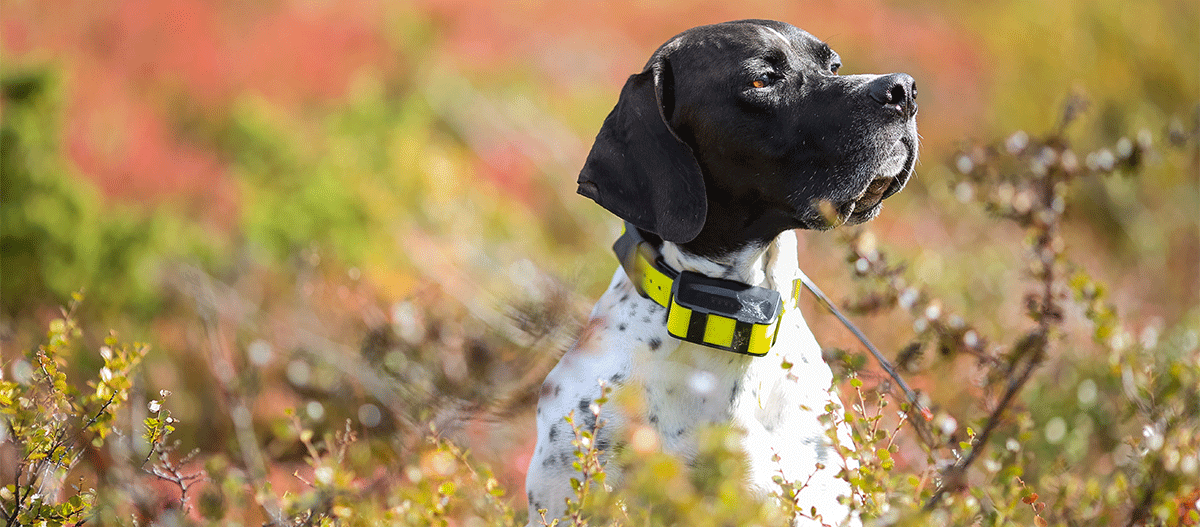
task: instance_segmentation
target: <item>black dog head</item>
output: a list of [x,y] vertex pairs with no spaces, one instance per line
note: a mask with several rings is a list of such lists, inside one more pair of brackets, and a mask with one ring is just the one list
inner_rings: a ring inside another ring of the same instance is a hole
[[755,243],[767,242],[788,228],[826,229],[841,223],[860,223],[877,216],[881,201],[900,190],[911,174],[917,153],[915,83],[908,74],[838,76],[840,58],[826,44],[796,27],[776,21],[746,20],[693,28],[671,39],[654,53],[643,71],[628,78],[615,108],[605,120],[579,177],[579,192],[637,227],[702,255],[718,255]]

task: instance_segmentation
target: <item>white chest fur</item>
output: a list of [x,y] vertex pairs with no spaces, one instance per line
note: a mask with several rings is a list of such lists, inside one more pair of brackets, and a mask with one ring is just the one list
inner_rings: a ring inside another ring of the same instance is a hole
[[[622,269],[618,269],[606,293],[601,297],[579,342],[550,373],[543,388],[538,411],[539,439],[527,480],[531,506],[549,507],[565,493],[544,478],[569,478],[573,470],[553,460],[571,447],[559,422],[573,408],[578,415],[598,394],[597,379],[644,392],[644,415],[626,416],[606,410],[608,437],[622,437],[629,420],[647,423],[658,432],[663,450],[689,461],[697,454],[697,432],[706,425],[731,425],[741,436],[740,443],[748,459],[750,487],[764,496],[778,493],[779,487],[772,479],[779,474],[792,481],[809,481],[799,500],[806,507],[815,505],[827,522],[836,525],[849,510],[836,499],[849,494],[849,484],[835,477],[843,462],[829,443],[825,426],[819,419],[829,402],[838,400],[830,391],[832,376],[792,294],[792,281],[797,277],[795,233],[786,231],[767,248],[749,249],[723,263],[689,256],[668,243],[661,251],[668,266],[731,279],[778,290],[786,301],[777,341],[766,356],[754,357],[710,348],[670,338],[665,327],[666,309],[637,294]],[[620,476],[610,471],[610,482]]]

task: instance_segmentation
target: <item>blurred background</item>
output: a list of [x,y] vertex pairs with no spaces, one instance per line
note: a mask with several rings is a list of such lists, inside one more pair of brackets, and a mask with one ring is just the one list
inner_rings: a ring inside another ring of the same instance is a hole
[[[183,446],[242,465],[248,443],[267,453],[261,472],[286,489],[303,453],[283,411],[292,408],[311,428],[339,428],[348,417],[367,439],[351,456],[369,474],[398,472],[430,422],[490,464],[517,501],[533,442],[533,394],[616,267],[608,248],[619,230],[617,219],[574,192],[577,171],[627,75],[637,72],[655,47],[687,27],[743,17],[789,21],[826,41],[843,56],[843,73],[908,72],[919,83],[922,149],[916,177],[867,228],[907,273],[984,332],[1001,338],[1023,327],[1023,231],[993,222],[951,182],[957,151],[969,142],[1001,140],[1020,130],[1035,136],[1056,129],[1068,98],[1082,96],[1088,107],[1065,133],[1084,152],[1142,137],[1156,146],[1139,175],[1088,180],[1073,195],[1065,238],[1071,258],[1104,284],[1135,339],[1156,337],[1200,318],[1200,188],[1195,140],[1180,150],[1200,120],[1200,4],[1190,0],[1143,2],[1116,0],[941,2],[918,0],[517,2],[448,0],[393,2],[137,0],[80,3],[7,0],[0,14],[3,128],[0,132],[0,346],[9,379],[72,293],[82,291],[83,344],[70,365],[82,376],[103,364],[95,351],[109,330],[152,346],[134,391],[151,395],[167,388]],[[1085,372],[1108,364],[1088,347],[1061,346],[1030,391],[1035,421],[1064,420],[1055,386],[1075,387]],[[838,233],[801,233],[801,266],[836,299],[851,299],[859,292]],[[971,382],[937,382],[971,374],[970,360],[938,364],[913,378],[943,411],[974,413]],[[912,321],[897,313],[861,317],[860,324],[890,356],[912,338]],[[1067,461],[1089,458],[1102,466],[1112,446],[1089,443],[1093,425],[1066,415],[1067,430],[1045,448],[1076,441]],[[861,351],[843,329],[811,303],[809,321],[823,344]]]

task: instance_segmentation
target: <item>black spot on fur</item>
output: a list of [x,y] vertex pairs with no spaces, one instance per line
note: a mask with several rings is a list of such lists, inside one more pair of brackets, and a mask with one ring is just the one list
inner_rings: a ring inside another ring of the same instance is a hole
[[588,431],[594,430],[596,426],[596,420],[597,416],[592,413],[590,406],[592,404],[592,400],[586,399],[581,399],[579,406],[581,419],[580,424],[580,429]]
[[610,440],[606,435],[602,435],[596,439],[596,447],[598,451],[607,452],[609,449],[610,444]]
[[655,350],[659,349],[662,343],[661,339],[657,338],[651,338],[648,344],[651,350]]
[[625,331],[627,326],[626,325],[625,323],[621,323],[618,327],[618,331]]
[[613,375],[609,378],[610,383],[617,384],[623,382],[625,379],[624,375],[618,373]]
[[624,441],[617,441],[613,446],[612,452],[617,455],[620,455],[628,447],[628,443]]
[[652,424],[657,424],[659,421],[657,414],[650,414],[648,417],[648,421]]
[[648,315],[643,317],[643,323],[648,324],[652,323],[651,322],[651,317]]
[[676,438],[680,437],[685,433],[686,429],[682,428],[679,428],[679,429],[675,431],[674,435]]
[[829,449],[825,447],[823,440],[820,436],[813,436],[803,441],[805,444],[810,446],[817,454],[817,461],[821,463],[825,463],[829,457],[828,452]]
[[557,459],[553,456],[547,456],[543,461],[542,465],[545,469],[553,466],[557,463]]
[[630,296],[628,292],[626,292],[620,299],[620,303],[624,303],[628,301]]
[[559,434],[559,430],[560,424],[552,425],[548,433],[548,439],[550,442],[554,442]]

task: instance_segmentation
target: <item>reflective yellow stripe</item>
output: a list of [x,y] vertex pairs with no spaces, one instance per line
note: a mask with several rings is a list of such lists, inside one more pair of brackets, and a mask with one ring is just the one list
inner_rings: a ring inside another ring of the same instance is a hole
[[670,298],[673,280],[659,270],[643,257],[639,255],[638,261],[642,271],[643,280],[642,287],[643,291],[654,301],[660,305],[666,307],[670,305]]
[[692,313],[692,310],[684,307],[672,302],[670,305],[667,325],[668,333],[675,338],[686,339]]
[[[724,348],[732,348],[734,332],[737,320],[718,315],[709,314],[703,340],[707,343]],[[676,304],[673,308],[677,308]]]
[[754,324],[751,331],[751,337],[746,350],[743,352],[751,355],[760,356],[766,355],[771,346],[771,341],[768,335],[774,336],[774,329],[778,324],[778,319],[773,323],[769,325]]

